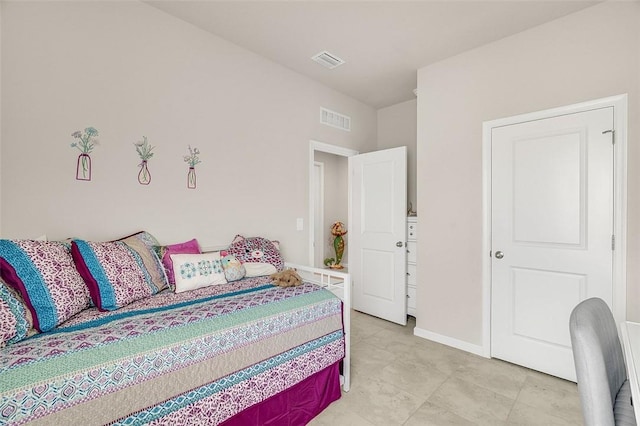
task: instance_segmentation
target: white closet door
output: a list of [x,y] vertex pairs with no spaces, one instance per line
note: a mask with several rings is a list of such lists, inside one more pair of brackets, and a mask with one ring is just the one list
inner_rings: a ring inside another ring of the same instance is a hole
[[603,298],[611,307],[613,296],[612,236],[613,232],[613,148],[610,131],[613,127],[613,108],[609,107],[495,128],[491,135],[492,155],[492,320],[492,356],[570,380],[576,380],[568,325],[571,311],[580,301],[593,296]]

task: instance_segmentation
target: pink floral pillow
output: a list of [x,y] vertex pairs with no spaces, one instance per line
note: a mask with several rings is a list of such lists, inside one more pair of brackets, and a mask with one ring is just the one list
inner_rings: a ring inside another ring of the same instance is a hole
[[284,267],[284,263],[280,253],[277,241],[271,241],[265,238],[257,237],[246,238],[238,234],[229,247],[227,253],[233,255],[244,265],[247,270],[247,276],[256,276],[250,273],[252,264],[263,265],[271,265],[278,271],[282,271]]
[[153,295],[159,291],[145,267],[140,255],[125,243],[120,241],[112,242],[92,242],[81,240],[73,240],[71,252],[77,268],[89,289],[92,301],[98,309],[110,311],[118,309],[134,301]]
[[61,242],[55,242],[24,240],[0,240],[0,274],[5,283],[17,291],[23,299],[33,318],[33,327],[40,332],[48,331],[89,306],[89,294],[82,278],[76,269],[71,254],[67,245]]
[[158,254],[161,259],[166,272],[167,278],[172,288],[175,288],[175,275],[171,258],[171,254],[202,254],[197,239],[193,239],[183,243],[181,243],[159,247],[157,249]]

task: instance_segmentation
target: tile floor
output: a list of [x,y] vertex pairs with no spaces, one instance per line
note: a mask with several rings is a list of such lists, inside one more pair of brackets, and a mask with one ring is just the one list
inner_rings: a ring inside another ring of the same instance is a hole
[[576,384],[495,359],[487,359],[414,336],[415,319],[411,318],[406,328],[353,310],[351,335],[352,351],[352,383],[350,392],[346,393],[311,422],[312,426],[335,425],[363,426],[500,425],[582,425],[582,420]]

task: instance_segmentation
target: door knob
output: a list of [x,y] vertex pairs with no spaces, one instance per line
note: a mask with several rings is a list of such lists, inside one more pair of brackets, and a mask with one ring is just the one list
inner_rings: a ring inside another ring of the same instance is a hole
[[504,257],[504,253],[501,251],[496,251],[495,256],[498,259],[502,259]]
[[397,247],[403,247],[403,243],[402,241],[398,241],[396,244]]

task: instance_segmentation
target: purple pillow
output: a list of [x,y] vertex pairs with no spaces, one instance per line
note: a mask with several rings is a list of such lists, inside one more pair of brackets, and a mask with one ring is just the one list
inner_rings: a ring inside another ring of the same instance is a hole
[[84,280],[91,296],[92,301],[99,310],[110,311],[118,309],[132,302],[152,295],[160,291],[145,267],[141,257],[137,252],[122,241],[108,242],[92,242],[81,240],[73,240],[71,251],[77,269]]
[[164,246],[160,248],[160,256],[167,275],[168,280],[172,287],[175,288],[175,278],[172,261],[170,256],[173,254],[202,254],[197,239],[193,239],[186,242]]

